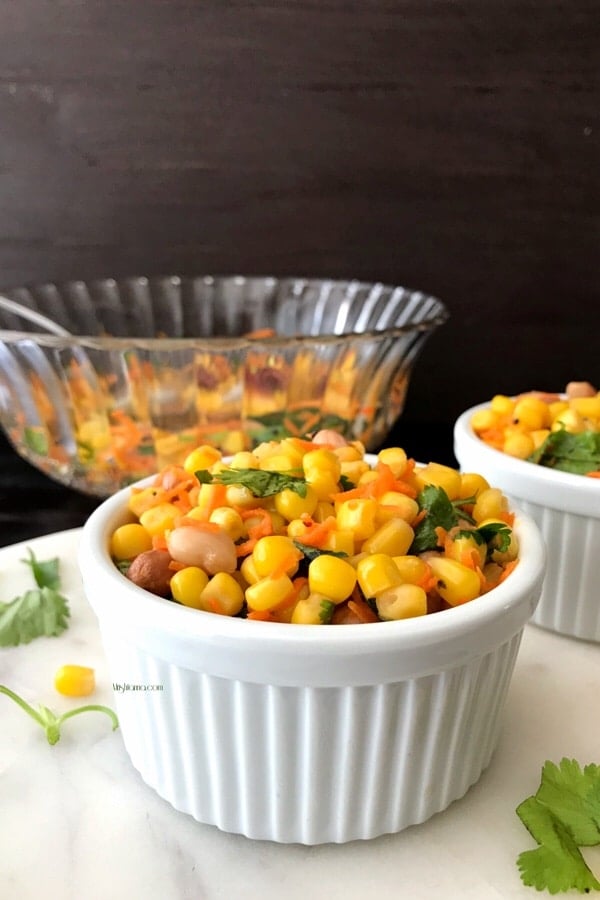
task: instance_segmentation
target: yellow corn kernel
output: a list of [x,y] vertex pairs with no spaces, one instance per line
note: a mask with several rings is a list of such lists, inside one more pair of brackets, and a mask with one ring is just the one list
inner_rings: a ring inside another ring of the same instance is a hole
[[280,442],[276,441],[263,441],[254,448],[252,452],[258,460],[260,460],[270,455],[272,455],[278,452],[280,447]]
[[95,670],[92,668],[78,665],[68,664],[60,667],[55,674],[54,683],[56,690],[63,695],[73,697],[79,697],[88,696],[94,692],[95,688]]
[[327,501],[319,500],[314,511],[312,517],[315,522],[322,523],[328,518],[335,516],[335,508],[333,504]]
[[302,457],[302,467],[308,481],[309,475],[325,472],[331,473],[337,483],[341,473],[341,463],[337,456],[331,451],[323,448],[311,451],[309,451]]
[[248,440],[243,430],[234,430],[229,432],[228,432],[222,442],[222,448],[224,453],[228,455],[243,451],[247,446]]
[[533,430],[530,434],[533,444],[534,450],[538,449],[544,442],[550,433],[550,429],[544,428],[546,429]]
[[508,501],[499,488],[490,488],[483,491],[479,494],[473,507],[472,516],[476,523],[478,523],[489,518],[498,518],[500,514],[507,511],[508,507]]
[[355,549],[355,541],[353,532],[349,531],[344,531],[335,529],[329,532],[322,545],[322,549],[345,553],[349,557],[354,555]]
[[348,598],[351,594],[356,584],[357,576],[356,570],[348,562],[343,559],[326,554],[322,554],[311,561],[308,568],[309,589],[311,593],[319,593],[327,597],[337,604]]
[[[298,466],[292,457],[283,453],[273,455],[263,458],[259,462],[259,468],[262,470],[278,472],[288,472],[292,470],[297,470]],[[293,474],[301,475],[301,472],[295,471]]]
[[344,463],[360,461],[363,460],[364,452],[358,447],[352,444],[348,444],[340,447],[333,448],[333,452],[338,458],[342,464],[342,473]]
[[268,610],[282,603],[292,592],[294,588],[292,581],[287,574],[283,574],[276,577],[266,577],[251,585],[246,590],[246,600],[249,608],[253,610],[260,611]]
[[519,549],[518,540],[514,530],[501,519],[491,517],[478,523],[478,527],[484,527],[491,524],[499,525],[503,525],[510,528],[510,543],[508,548],[504,552],[497,549],[500,543],[500,537],[496,536],[489,541],[489,547],[492,548],[491,557],[491,561],[498,563],[504,563],[509,562],[517,558]]
[[393,560],[399,572],[402,582],[418,585],[422,584],[431,572],[426,561],[419,557],[414,555],[403,555],[401,556],[394,556]]
[[419,491],[423,490],[424,486],[431,485],[442,488],[446,493],[451,501],[458,498],[461,487],[461,474],[456,469],[437,463],[431,462],[422,468],[415,470],[414,476]]
[[251,554],[246,556],[240,566],[240,570],[241,574],[248,585],[255,584],[262,579],[261,577],[256,569],[256,565]]
[[215,483],[200,483],[197,496],[196,505],[193,509],[190,514],[192,518],[201,519],[205,519],[215,507],[215,504],[223,504],[223,489],[222,485]]
[[455,560],[442,557],[431,557],[428,562],[437,580],[436,587],[439,594],[450,606],[456,606],[474,599],[480,595],[481,585],[478,574],[472,569]]
[[221,572],[215,574],[207,583],[200,596],[201,608],[207,611],[228,616],[234,616],[241,611],[244,601],[244,592],[239,583],[231,574]]
[[208,445],[203,445],[196,448],[188,454],[183,463],[184,468],[189,474],[193,474],[197,471],[208,469],[215,463],[221,459],[221,452],[217,449]]
[[239,469],[259,469],[259,460],[251,451],[239,451],[233,455],[229,461],[230,468]]
[[414,532],[411,526],[401,518],[392,518],[379,527],[371,536],[364,541],[361,550],[369,554],[385,554],[389,556],[401,556],[407,553],[414,539]]
[[77,439],[80,443],[89,445],[96,451],[100,451],[110,446],[112,438],[110,428],[105,417],[100,417],[91,419],[82,423],[77,432]]
[[252,492],[248,487],[238,484],[229,484],[226,488],[226,501],[228,505],[245,509],[249,509],[267,505],[265,499],[255,497]]
[[152,548],[152,540],[151,536],[148,532],[141,524],[135,523],[131,523],[118,527],[112,535],[110,543],[110,552],[112,557],[118,560],[124,560],[131,559],[140,554]]
[[511,398],[505,395],[495,395],[492,399],[490,407],[492,411],[499,416],[511,416],[516,402]]
[[138,518],[148,509],[158,504],[160,500],[161,493],[155,486],[141,489],[133,488],[128,501],[128,509]]
[[369,468],[359,477],[359,485],[362,486],[371,482],[375,481],[379,478],[379,474],[376,470]]
[[316,493],[313,488],[307,486],[305,497],[300,496],[297,492],[287,488],[277,493],[274,499],[276,511],[288,522],[304,515],[312,516],[317,506],[318,498]]
[[480,568],[485,564],[487,552],[487,546],[481,538],[479,542],[475,536],[463,533],[447,542],[445,553],[446,557],[453,559],[468,565],[470,559],[474,559]]
[[597,396],[573,398],[569,401],[570,407],[582,416],[583,418],[595,420],[600,419],[600,394],[595,395]]
[[381,619],[391,621],[427,615],[427,596],[422,587],[408,583],[404,583],[393,587],[379,594],[376,600],[377,610]]
[[487,490],[490,486],[487,480],[481,475],[477,473],[461,473],[461,483],[458,498],[464,500],[469,498],[478,496],[483,490]]
[[288,535],[273,535],[260,538],[257,542],[252,552],[252,556],[257,572],[261,578],[268,576],[273,572],[283,567],[286,574],[292,576],[297,572],[300,559],[302,555]]
[[569,405],[568,401],[560,400],[553,402],[549,404],[550,419],[552,423],[556,418],[559,415],[563,412],[569,409]]
[[585,430],[585,422],[582,416],[574,409],[568,409],[561,413],[554,419],[551,427],[553,431],[565,429],[568,433],[579,434]]
[[357,541],[363,540],[371,536],[375,531],[376,527],[375,523],[378,505],[373,498],[359,498],[340,502],[337,508],[336,520],[338,528],[343,531],[352,531]]
[[283,439],[280,443],[281,452],[285,454],[292,462],[294,467],[302,468],[302,460],[305,450],[302,444],[302,441],[296,438],[287,437]]
[[527,396],[518,400],[515,405],[512,416],[512,421],[529,430],[535,430],[550,426],[550,413],[548,404],[539,398],[534,396]]
[[357,574],[358,582],[365,597],[370,598],[377,597],[380,593],[401,583],[401,578],[399,570],[392,557],[384,554],[373,554],[361,558],[357,565]]
[[585,431],[585,422],[582,416],[574,409],[565,409],[565,411],[558,414],[552,423],[552,431],[559,431],[563,429],[571,434],[581,434],[582,431]]
[[419,512],[419,508],[417,502],[409,496],[396,491],[389,491],[380,496],[376,516],[376,524],[380,525],[388,521],[393,518],[399,518],[410,524],[415,518]]
[[198,609],[204,608],[201,602],[201,595],[209,581],[209,577],[201,568],[194,566],[187,566],[174,573],[170,581],[171,592],[175,600],[183,605]]
[[525,433],[512,432],[506,436],[503,445],[503,452],[516,458],[523,459],[527,459],[533,453],[534,447],[534,442],[532,438],[529,434]]
[[341,475],[350,480],[355,486],[359,483],[361,476],[368,472],[370,468],[368,463],[363,460],[356,460],[352,461],[342,461],[341,466]]
[[211,512],[209,517],[209,521],[217,525],[231,537],[234,543],[246,535],[246,527],[239,513],[235,510],[229,507],[218,507]]
[[491,409],[482,409],[473,413],[470,420],[471,428],[477,433],[481,433],[497,426],[499,419],[498,414]]
[[305,454],[302,461],[302,465],[306,482],[315,490],[319,500],[329,500],[332,494],[338,492],[341,472],[341,463],[334,453],[325,449],[319,449]]
[[380,451],[377,456],[378,460],[388,466],[391,470],[396,478],[401,478],[405,471],[407,466],[407,455],[403,448],[393,447],[387,448]]
[[295,605],[292,613],[291,620],[292,624],[313,625],[318,625],[327,624],[330,620],[335,607],[333,601],[327,597],[317,594],[310,593],[308,597],[299,599]]
[[161,503],[156,506],[152,507],[144,512],[140,517],[140,522],[149,534],[153,536],[162,533],[173,528],[175,519],[181,515],[180,511],[174,504],[168,503]]

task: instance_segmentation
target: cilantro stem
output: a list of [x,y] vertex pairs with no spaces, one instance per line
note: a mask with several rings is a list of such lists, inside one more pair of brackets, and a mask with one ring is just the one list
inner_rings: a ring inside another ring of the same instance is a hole
[[59,741],[61,724],[68,719],[83,712],[94,711],[105,713],[111,719],[113,731],[117,729],[119,724],[118,719],[113,710],[108,707],[97,704],[84,705],[68,711],[58,716],[50,709],[40,704],[37,710],[21,697],[6,686],[0,684],[0,692],[9,697],[40,725],[44,730],[49,744],[54,745]]

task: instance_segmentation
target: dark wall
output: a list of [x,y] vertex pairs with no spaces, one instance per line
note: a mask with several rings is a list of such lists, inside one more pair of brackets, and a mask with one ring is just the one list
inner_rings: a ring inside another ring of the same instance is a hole
[[212,0],[21,0],[0,5],[0,286],[77,277],[160,273],[227,272],[346,276],[402,283],[435,293],[447,302],[453,319],[430,340],[415,372],[406,415],[409,420],[450,422],[459,410],[492,394],[532,388],[560,389],[569,378],[600,380],[599,327],[599,10],[597,0],[506,2],[499,0],[274,0],[267,2]]

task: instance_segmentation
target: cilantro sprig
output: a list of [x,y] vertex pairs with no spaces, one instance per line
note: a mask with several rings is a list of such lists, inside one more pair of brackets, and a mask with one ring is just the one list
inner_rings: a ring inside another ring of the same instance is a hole
[[59,561],[55,559],[44,561],[38,561],[30,549],[29,558],[21,561],[31,568],[35,583],[37,587],[30,590],[8,602],[0,602],[0,647],[7,647],[28,643],[39,636],[58,636],[67,628],[70,611],[68,601],[60,592]]
[[0,685],[0,693],[9,697],[35,721],[43,728],[49,744],[54,745],[60,740],[62,724],[69,719],[84,712],[95,711],[104,713],[111,719],[113,732],[119,726],[117,715],[108,707],[97,704],[89,704],[72,709],[60,715],[56,714],[46,706],[40,704],[35,708],[16,693],[4,685]]
[[306,497],[308,485],[304,478],[274,471],[241,468],[239,469],[225,469],[214,474],[206,470],[200,470],[195,472],[196,477],[201,484],[208,484],[215,483],[227,485],[241,485],[248,488],[255,497],[266,497],[274,495],[286,489],[292,490],[302,498]]
[[582,855],[580,847],[600,845],[600,766],[591,763],[582,769],[577,761],[563,758],[558,766],[547,760],[543,766],[540,785],[536,793],[522,802],[515,812],[538,845],[536,849],[522,852],[516,861],[524,884],[555,894],[573,889],[583,893],[600,889],[600,883],[589,868]]
[[466,498],[455,501],[451,501],[443,488],[433,485],[426,485],[416,498],[420,510],[427,513],[415,528],[414,538],[409,553],[415,554],[434,549],[438,546],[438,539],[435,529],[441,527],[448,531],[462,520],[473,523],[472,516],[463,508],[473,504],[475,498]]
[[600,470],[600,432],[585,431],[578,434],[567,432],[564,428],[549,434],[544,441],[528,459],[532,462],[539,465],[575,474],[586,474],[590,472]]

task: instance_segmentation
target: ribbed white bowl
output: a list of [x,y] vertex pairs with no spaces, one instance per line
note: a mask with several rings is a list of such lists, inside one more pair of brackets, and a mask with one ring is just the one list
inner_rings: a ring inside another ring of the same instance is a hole
[[473,413],[489,405],[481,404],[463,412],[454,425],[454,452],[462,470],[479,472],[504,491],[511,501],[534,520],[541,530],[547,549],[547,571],[540,601],[532,617],[535,624],[572,637],[600,642],[600,581],[597,574],[598,556],[600,552],[600,481],[535,465],[512,457],[486,445],[473,431],[470,424]]
[[544,548],[538,529],[528,517],[518,514],[516,525],[522,552],[520,564],[503,584],[479,600],[420,619],[346,627],[289,625],[229,618],[186,608],[155,596],[132,584],[117,571],[108,554],[109,535],[126,517],[127,489],[101,504],[84,527],[79,560],[87,596],[98,617],[113,682],[143,689],[116,690],[115,699],[126,749],[143,779],[171,804],[200,821],[256,839],[313,844],[371,838],[422,822],[463,795],[487,767],[496,744],[505,700],[524,626],[538,601],[544,570]]

